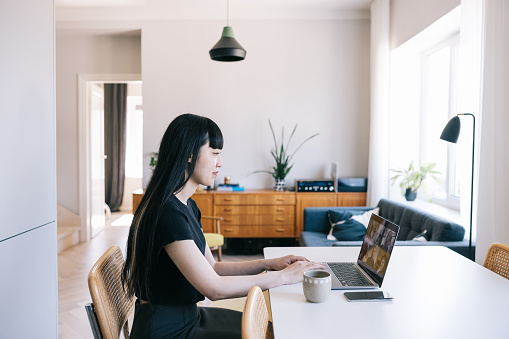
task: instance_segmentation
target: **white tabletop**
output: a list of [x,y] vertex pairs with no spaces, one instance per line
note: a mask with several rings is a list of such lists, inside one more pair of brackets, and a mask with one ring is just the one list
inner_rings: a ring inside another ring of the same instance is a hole
[[[509,280],[498,275],[444,247],[418,246],[396,246],[393,251],[382,288],[394,296],[394,302],[348,302],[343,295],[343,291],[333,290],[327,301],[316,304],[308,302],[303,295],[301,283],[274,288],[269,291],[275,339],[307,338],[312,339],[339,338],[424,338],[428,339],[447,338],[491,338],[509,338]],[[273,258],[290,254],[302,255],[313,261],[356,261],[360,247],[269,247],[264,249],[265,258]]]

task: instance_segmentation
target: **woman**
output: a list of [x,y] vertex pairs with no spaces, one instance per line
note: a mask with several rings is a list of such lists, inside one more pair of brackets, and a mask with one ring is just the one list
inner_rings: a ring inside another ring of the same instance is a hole
[[210,119],[190,114],[184,114],[172,121],[163,136],[159,150],[157,164],[142,200],[135,214],[128,237],[126,262],[123,270],[122,279],[129,295],[137,297],[131,338],[240,338],[241,324],[241,312],[226,309],[197,307],[197,303],[206,297],[213,300],[246,296],[252,286],[257,285],[264,289],[284,284],[292,284],[301,281],[304,271],[323,268],[323,264],[311,262],[302,257],[292,256],[269,260],[257,260],[238,263],[216,262],[206,244],[201,227],[201,215],[196,203],[190,198],[199,185],[211,186],[222,164],[220,154],[223,144],[222,134],[218,126]]

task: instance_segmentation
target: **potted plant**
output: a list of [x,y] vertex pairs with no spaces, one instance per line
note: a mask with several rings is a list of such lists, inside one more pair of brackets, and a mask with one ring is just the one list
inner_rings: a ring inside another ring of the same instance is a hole
[[314,134],[303,141],[299,145],[291,154],[289,150],[290,143],[297,128],[297,123],[294,127],[286,144],[284,138],[284,127],[282,128],[280,141],[277,140],[273,127],[269,119],[269,125],[272,133],[274,144],[274,148],[270,152],[275,162],[275,166],[270,170],[263,170],[252,172],[255,173],[264,172],[270,174],[274,178],[275,182],[274,190],[284,190],[285,186],[285,179],[295,163],[291,163],[292,158],[300,147],[312,138],[316,137],[319,133]]
[[158,156],[158,152],[152,152],[151,155],[149,164],[149,168],[153,171],[157,163]]
[[404,195],[407,201],[411,201],[415,200],[417,195],[417,191],[423,184],[426,180],[428,176],[431,176],[435,181],[440,182],[440,178],[436,175],[442,174],[440,172],[434,170],[436,163],[428,163],[423,165],[418,168],[414,166],[413,162],[412,160],[408,168],[409,169],[397,170],[392,169],[390,170],[397,174],[390,179],[393,185],[397,180],[401,180],[399,184],[402,190],[402,195]]

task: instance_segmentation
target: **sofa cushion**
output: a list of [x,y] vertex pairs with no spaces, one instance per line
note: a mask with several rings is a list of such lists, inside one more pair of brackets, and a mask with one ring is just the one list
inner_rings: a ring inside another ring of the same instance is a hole
[[330,247],[335,242],[328,239],[326,234],[320,232],[308,231],[304,231],[300,234],[299,241],[299,245],[301,246],[314,247]]
[[324,233],[325,238],[329,232],[331,228],[328,219],[328,211],[333,210],[337,211],[346,210],[353,214],[351,215],[361,214],[368,210],[374,209],[371,207],[361,207],[355,206],[357,207],[308,207],[304,209],[303,224],[303,231],[310,231]]
[[403,213],[399,224],[400,228],[400,231],[398,235],[398,240],[411,240],[426,229],[430,241],[462,241],[464,238],[465,229],[459,225],[426,212],[409,207],[407,207]]
[[424,242],[429,241],[429,233],[428,235],[427,230],[424,230],[424,231],[415,236],[412,240],[413,241],[417,241]]
[[359,222],[350,218],[342,223],[335,225],[333,229],[332,234],[338,241],[354,241],[363,240],[366,233],[366,228]]
[[340,210],[336,211],[334,210],[329,210],[327,213],[330,229],[328,235],[327,234],[327,239],[332,240],[339,240],[333,235],[334,227],[336,226],[340,227],[339,225],[343,223],[347,220],[352,216],[351,212],[350,212],[346,210]]
[[377,208],[367,211],[361,214],[352,216],[351,219],[355,220],[359,222],[367,229],[372,214],[374,213],[378,215],[379,213],[380,208],[378,206]]
[[407,207],[405,205],[389,200],[385,199],[381,199],[377,205],[380,209],[380,216],[386,219],[391,221],[399,226],[404,211]]
[[331,228],[329,235],[326,237],[331,240],[345,241],[343,240],[352,241],[363,240],[372,213],[379,214],[379,209],[378,207],[372,210],[366,211],[364,213],[352,215],[351,211],[345,210],[328,210],[328,217]]
[[330,225],[331,225],[331,233],[332,239],[328,235],[328,239],[332,240],[349,241],[362,240],[366,232],[366,229],[363,224],[353,219],[351,213],[347,211],[338,211],[330,210],[328,213]]

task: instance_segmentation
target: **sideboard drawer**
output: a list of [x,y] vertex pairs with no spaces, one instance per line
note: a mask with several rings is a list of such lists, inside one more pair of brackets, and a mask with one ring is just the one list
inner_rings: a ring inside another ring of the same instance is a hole
[[216,199],[215,204],[218,205],[285,205],[295,205],[295,194],[258,194],[240,193],[236,194],[222,193],[217,193],[215,199]]
[[266,226],[259,226],[259,229],[261,233],[260,236],[262,235],[266,237],[294,237],[295,229],[294,231],[295,227],[292,223],[292,225],[288,225]]
[[236,226],[226,225],[223,227],[221,227],[221,234],[223,234],[225,238],[244,237],[258,237],[259,232],[258,231],[258,226],[252,226],[248,227],[244,226]]
[[294,225],[282,225],[280,226],[225,226],[221,228],[221,232],[226,238],[245,237],[294,237]]
[[295,215],[295,206],[287,205],[217,205],[216,208],[216,216],[220,216],[223,217],[233,215]]
[[238,215],[224,216],[222,222],[221,220],[221,225],[250,225],[254,226],[259,225],[295,225],[295,215],[248,215],[242,214],[244,215]]

